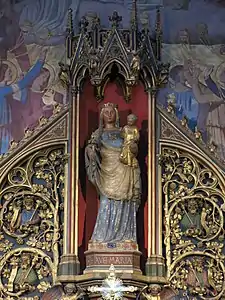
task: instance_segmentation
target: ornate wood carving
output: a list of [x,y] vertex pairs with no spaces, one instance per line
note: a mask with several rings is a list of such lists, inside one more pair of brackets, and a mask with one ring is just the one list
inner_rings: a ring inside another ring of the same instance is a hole
[[31,299],[36,300],[41,299],[41,295],[53,285],[56,281],[59,258],[62,252],[63,210],[64,184],[64,164],[67,158],[64,154],[64,146],[58,146],[45,148],[38,151],[17,162],[14,167],[10,168],[1,181],[1,190],[0,197],[1,201],[0,214],[1,223],[0,230],[0,299]]
[[180,298],[189,299],[221,299],[225,289],[224,248],[224,242],[225,232],[224,228],[225,196],[224,174],[213,165],[210,165],[207,159],[201,158],[183,149],[179,150],[171,147],[163,145],[161,162],[162,166],[162,187],[165,200],[165,216],[164,220],[165,232],[164,240],[166,248],[168,276],[172,287],[178,291]]
[[[122,78],[123,85],[124,97],[128,102],[131,98],[131,90],[133,86],[137,84],[140,78],[144,82],[146,89],[153,87],[158,87],[166,83],[169,66],[164,64],[160,61],[161,41],[161,33],[159,21],[157,17],[156,32],[156,39],[151,38],[147,29],[138,30],[137,21],[135,17],[130,21],[132,25],[130,29],[125,29],[121,28],[122,18],[115,10],[109,20],[111,23],[111,28],[106,29],[101,26],[99,18],[95,15],[90,22],[84,17],[80,20],[80,34],[75,37],[72,24],[72,10],[69,13],[69,20],[67,43],[67,51],[68,65],[60,63],[61,68],[60,77],[63,83],[72,84],[76,86],[80,86],[82,79],[88,74],[91,82],[96,88],[97,100],[102,100],[104,96],[104,89],[106,80],[110,76],[113,65],[116,65],[118,69],[118,76]],[[158,10],[157,16],[161,15]]]

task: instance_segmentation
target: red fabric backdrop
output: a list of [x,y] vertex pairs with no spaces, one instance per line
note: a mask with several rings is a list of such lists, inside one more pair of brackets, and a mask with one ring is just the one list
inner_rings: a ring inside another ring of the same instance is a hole
[[99,122],[99,108],[103,103],[112,102],[118,105],[120,116],[120,123],[123,127],[126,123],[126,118],[129,113],[135,113],[138,117],[138,122],[137,124],[140,130],[139,161],[142,173],[143,197],[141,206],[138,213],[138,239],[139,247],[143,254],[144,259],[146,255],[147,243],[147,205],[146,201],[147,197],[147,171],[146,160],[148,145],[147,135],[148,119],[148,100],[147,95],[144,91],[144,87],[140,84],[133,88],[132,97],[132,101],[126,103],[123,97],[121,89],[114,83],[109,83],[106,87],[104,101],[98,104],[94,95],[94,90],[92,85],[87,81],[84,86],[80,101],[80,171],[79,202],[79,252],[81,265],[81,269],[85,267],[84,252],[87,248],[88,242],[90,240],[96,219],[98,207],[98,198],[94,187],[88,181],[86,177],[84,161],[84,149],[87,141],[94,130],[97,129]]

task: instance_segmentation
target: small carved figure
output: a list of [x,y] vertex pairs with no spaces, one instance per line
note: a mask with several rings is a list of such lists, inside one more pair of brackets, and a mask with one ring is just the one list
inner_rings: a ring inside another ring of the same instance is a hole
[[36,286],[39,282],[38,276],[34,268],[33,268],[36,262],[35,257],[32,261],[32,258],[30,254],[28,253],[22,253],[21,256],[21,264],[17,271],[14,281],[14,284],[17,290],[26,289],[24,290],[31,291],[35,289],[35,284]]
[[65,88],[69,85],[70,81],[70,73],[69,66],[66,65],[60,62],[59,65],[60,67],[60,71],[58,76],[63,87]]
[[38,216],[37,211],[38,206],[35,207],[34,199],[32,197],[28,196],[27,197],[24,201],[18,200],[14,205],[14,212],[11,221],[10,225],[10,229],[13,233],[14,232],[18,229],[21,231],[28,230],[28,229],[32,230],[32,227],[29,226],[32,226],[37,225],[40,221],[40,217]]
[[204,258],[202,257],[197,257],[190,261],[189,260],[188,267],[189,271],[187,277],[187,282],[189,286],[190,291],[195,293],[206,294],[209,292],[210,284],[209,285],[207,270],[205,269],[205,265],[206,263]]
[[139,131],[136,125],[137,119],[136,115],[132,114],[129,114],[127,118],[127,124],[122,130],[121,134],[124,140],[122,149],[120,157],[121,162],[125,164],[126,165],[133,167],[138,167],[138,162],[136,156],[138,151]]
[[198,204],[196,200],[197,199],[190,199],[187,205],[187,210],[183,205],[183,209],[185,213],[181,221],[182,228],[188,236],[197,236],[201,234],[201,216],[198,210]]
[[100,60],[96,52],[97,51],[92,51],[94,50],[90,51],[89,67],[91,72],[94,73],[95,73],[98,68],[100,61]]
[[133,54],[133,58],[131,62],[131,72],[133,76],[137,77],[140,71],[140,59],[139,55],[135,52]]
[[84,295],[82,290],[78,288],[79,289],[77,289],[75,284],[71,283],[69,283],[65,285],[64,290],[64,294],[61,299],[62,300],[76,300],[80,298]]

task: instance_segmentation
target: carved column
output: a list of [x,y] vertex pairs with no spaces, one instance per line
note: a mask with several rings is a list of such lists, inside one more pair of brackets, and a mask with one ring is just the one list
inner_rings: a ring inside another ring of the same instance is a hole
[[58,273],[60,281],[74,281],[74,275],[78,275],[80,271],[80,265],[78,257],[78,191],[79,169],[79,104],[80,96],[79,89],[70,86],[68,91],[70,107],[70,114],[68,127],[69,133],[69,138],[68,149],[69,157],[67,170],[67,178],[65,194],[64,227],[63,253],[59,267],[59,271]]
[[165,278],[165,264],[164,259],[162,255],[162,235],[163,237],[162,228],[162,199],[159,188],[157,185],[158,180],[156,179],[161,176],[158,163],[157,152],[157,137],[156,114],[156,89],[151,88],[148,92],[148,159],[148,259],[146,265],[146,275],[152,277],[151,281],[158,280],[159,277]]

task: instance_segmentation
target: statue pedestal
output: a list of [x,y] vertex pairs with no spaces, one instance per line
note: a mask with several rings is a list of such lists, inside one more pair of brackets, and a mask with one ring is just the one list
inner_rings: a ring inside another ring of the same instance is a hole
[[140,267],[140,259],[141,253],[138,249],[138,245],[136,243],[127,241],[129,242],[113,243],[100,243],[92,242],[88,244],[88,249],[85,253],[86,259],[86,268],[84,274],[96,272],[100,273],[104,272],[108,272],[110,265],[113,264],[117,273],[129,273],[142,274]]

